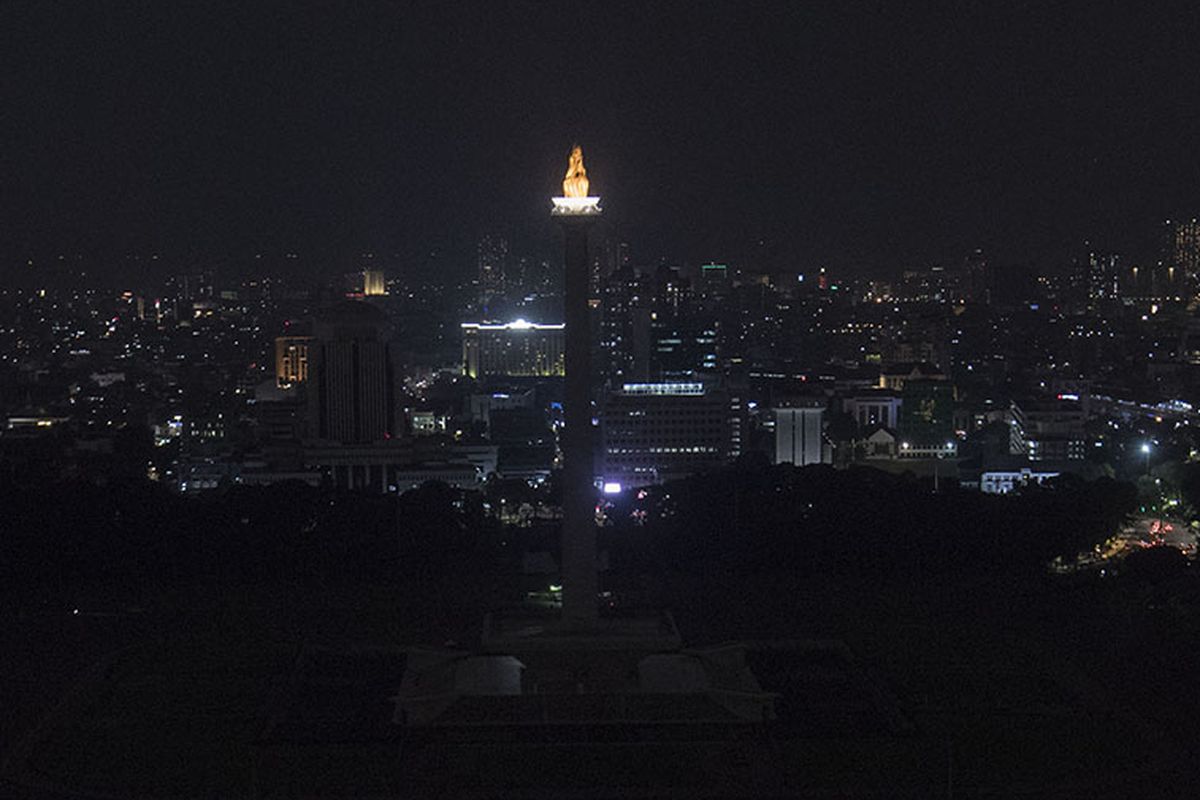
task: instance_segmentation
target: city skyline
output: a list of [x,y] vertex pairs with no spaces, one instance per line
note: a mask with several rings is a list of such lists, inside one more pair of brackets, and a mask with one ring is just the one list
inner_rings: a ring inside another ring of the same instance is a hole
[[867,5],[441,3],[430,7],[135,3],[0,7],[0,66],[6,77],[0,158],[0,470],[0,651],[12,655],[0,686],[0,796],[311,797],[1134,797],[1194,786],[1200,615],[1200,206],[1198,10]]

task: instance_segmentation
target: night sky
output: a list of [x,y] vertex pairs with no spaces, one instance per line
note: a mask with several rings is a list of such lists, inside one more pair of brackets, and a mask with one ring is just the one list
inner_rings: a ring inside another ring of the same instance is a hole
[[721,259],[778,269],[822,265],[864,273],[935,261],[953,264],[978,245],[1000,262],[1048,265],[1084,237],[1143,257],[1156,220],[1200,211],[1200,11],[1145,4],[1120,13],[1093,3],[1056,10],[1037,4],[952,4],[916,13],[905,4],[594,4],[584,12],[566,3],[392,4],[187,4],[160,2],[4,4],[0,14],[0,235],[0,257],[151,252],[219,254],[291,250],[333,259],[373,248],[399,252],[415,266],[434,248],[465,264],[478,234],[491,229],[512,237],[515,250],[542,248],[556,234],[544,219],[572,141],[579,140],[612,232],[632,243],[640,262]]

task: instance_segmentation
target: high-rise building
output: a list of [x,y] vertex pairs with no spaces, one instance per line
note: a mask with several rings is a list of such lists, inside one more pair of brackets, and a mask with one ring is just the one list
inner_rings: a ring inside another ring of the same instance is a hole
[[726,264],[709,263],[701,266],[700,289],[705,298],[709,300],[721,300],[728,296],[730,285],[730,278]]
[[633,267],[632,249],[629,243],[622,241],[617,244],[614,269],[618,269],[626,266]]
[[1120,298],[1120,281],[1122,265],[1120,256],[1116,253],[1091,251],[1088,255],[1087,264],[1087,291],[1089,303],[1093,304],[1108,300],[1115,300]]
[[654,321],[652,331],[655,367],[655,373],[662,378],[680,378],[696,372],[714,372],[720,364],[718,341],[718,322],[713,314],[693,314],[685,316],[659,318]]
[[174,275],[167,279],[167,296],[179,301],[190,301],[214,297],[214,274],[210,271]]
[[466,375],[473,378],[496,377],[534,377],[561,376],[565,374],[565,324],[533,324],[523,319],[504,324],[462,323],[463,345],[463,368]]
[[363,293],[367,296],[381,296],[386,295],[385,273],[381,270],[373,270],[369,269],[363,271]]
[[275,338],[275,365],[276,383],[280,388],[306,382],[309,377],[309,346],[312,337],[306,336],[285,336]]
[[504,293],[506,285],[506,270],[508,255],[508,242],[499,236],[485,235],[477,243],[477,257],[479,301],[484,306],[493,298]]
[[1160,259],[1167,268],[1173,268],[1179,272],[1181,276],[1193,284],[1200,275],[1200,220],[1193,218],[1189,220],[1165,221],[1162,228],[1160,251]]
[[658,382],[654,383],[627,383],[607,398],[602,418],[604,447],[603,477],[606,482],[617,483],[623,487],[647,485],[680,478],[718,467],[729,457],[731,436],[730,403],[727,391],[709,388],[698,382]]
[[988,304],[991,299],[991,280],[992,276],[987,257],[982,249],[975,249],[965,260],[959,295],[967,301]]
[[609,275],[603,284],[601,324],[599,344],[601,370],[604,377],[619,385],[628,380],[646,380],[650,370],[651,313],[643,284],[631,267],[626,266]]
[[362,301],[344,301],[323,312],[315,321],[315,338],[309,345],[312,378],[316,385],[316,392],[310,391],[309,396],[314,432],[319,439],[349,444],[381,441],[390,438],[394,430],[394,404],[393,379],[385,333],[386,319],[380,310]]
[[803,466],[830,462],[830,448],[826,445],[824,433],[825,401],[816,399],[802,399],[782,403],[774,409],[775,433],[775,464],[785,463]]
[[1086,306],[1094,310],[1100,304],[1118,299],[1121,295],[1122,269],[1121,257],[1115,253],[1102,251],[1092,247],[1086,241],[1083,248],[1076,255],[1073,261],[1070,279],[1071,297],[1079,306]]

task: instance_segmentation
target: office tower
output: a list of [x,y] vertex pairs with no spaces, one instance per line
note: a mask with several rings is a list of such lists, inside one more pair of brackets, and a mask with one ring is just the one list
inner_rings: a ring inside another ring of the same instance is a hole
[[508,243],[504,238],[488,234],[481,238],[477,245],[477,279],[480,304],[486,306],[491,299],[504,293],[506,286],[506,270],[508,254]]
[[689,313],[691,309],[692,292],[689,281],[683,277],[677,267],[670,267],[664,264],[659,266],[655,271],[653,289],[651,297],[651,307],[656,319],[661,320]]
[[730,452],[733,431],[729,394],[724,390],[708,388],[700,382],[654,382],[650,383],[627,383],[607,397],[602,417],[604,450],[603,480],[623,487],[648,485],[684,477],[718,467],[726,460]]
[[782,403],[774,409],[775,429],[775,464],[785,463],[803,466],[830,462],[829,449],[825,444],[824,431],[825,401],[817,399],[800,399]]
[[[1190,283],[1194,283],[1200,274],[1200,220],[1193,218],[1188,220],[1165,221],[1162,227],[1160,242],[1160,259],[1166,268],[1175,270]],[[1176,279],[1176,275],[1172,274],[1168,278],[1172,282]]]
[[319,439],[343,443],[375,442],[390,438],[394,427],[392,377],[386,340],[386,319],[381,311],[364,302],[348,300],[337,304],[320,315],[315,322],[314,339],[309,345],[311,377],[316,382],[316,391],[309,394],[315,434]]
[[730,280],[727,265],[714,263],[701,265],[700,290],[707,300],[720,300],[727,297],[730,289]]
[[362,277],[363,287],[363,294],[366,296],[381,296],[386,295],[385,273],[381,270],[373,270],[369,269],[363,271]]
[[214,296],[214,275],[210,270],[205,272],[181,274],[175,275],[167,279],[167,295],[178,301],[190,301],[209,298]]
[[655,374],[663,378],[682,378],[696,372],[711,372],[717,369],[720,362],[718,350],[718,322],[714,314],[692,313],[673,317],[660,317],[654,321],[652,330]]
[[626,266],[611,274],[603,284],[601,323],[599,347],[602,375],[618,385],[626,380],[645,380],[649,375],[651,315],[643,283],[630,267]]
[[307,381],[309,376],[309,346],[312,337],[306,336],[285,336],[275,338],[275,372],[277,385],[282,388]]
[[633,267],[632,249],[629,243],[622,241],[617,244],[614,268],[619,268],[627,266]]
[[564,375],[566,367],[566,336],[564,324],[540,324],[517,320],[510,323],[495,324],[485,323],[462,323],[464,375],[474,378],[501,377],[543,377]]
[[990,303],[991,297],[991,274],[987,257],[981,249],[975,249],[965,260],[959,295],[966,301],[984,304]]
[[597,253],[592,256],[589,272],[588,294],[590,299],[594,301],[601,297],[606,277],[614,272],[610,266],[612,261],[611,242],[605,246],[606,253]]
[[1119,299],[1120,290],[1121,259],[1118,254],[1094,251],[1089,251],[1087,259],[1087,278],[1086,287],[1089,304],[1094,305],[1103,301]]

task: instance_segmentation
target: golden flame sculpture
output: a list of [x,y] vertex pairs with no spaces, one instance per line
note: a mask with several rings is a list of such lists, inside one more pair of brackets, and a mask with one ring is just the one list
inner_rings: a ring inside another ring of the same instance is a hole
[[569,166],[562,184],[564,197],[588,197],[589,184],[583,160],[582,150],[579,145],[574,145],[569,157]]

